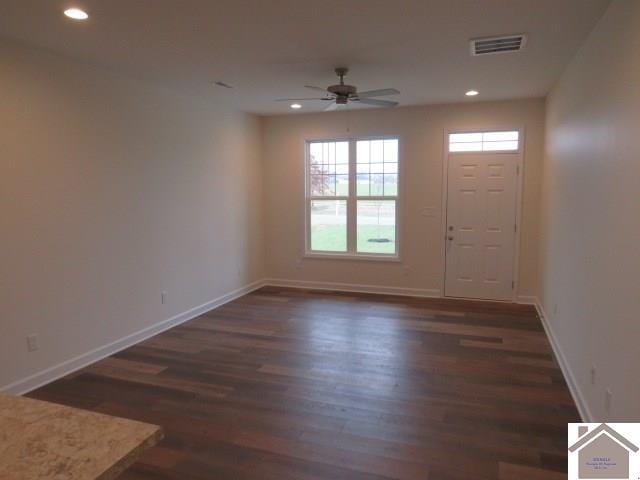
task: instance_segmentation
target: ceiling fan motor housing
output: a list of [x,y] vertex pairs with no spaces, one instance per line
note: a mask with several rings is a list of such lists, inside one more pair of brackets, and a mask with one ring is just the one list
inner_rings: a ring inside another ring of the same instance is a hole
[[336,103],[343,105],[348,103],[349,97],[353,97],[356,96],[356,92],[357,90],[355,86],[342,84],[332,85],[327,88],[328,91],[336,96]]
[[356,91],[357,91],[356,87],[352,85],[339,84],[337,85],[328,86],[327,90],[332,93],[338,96],[346,96],[355,95]]

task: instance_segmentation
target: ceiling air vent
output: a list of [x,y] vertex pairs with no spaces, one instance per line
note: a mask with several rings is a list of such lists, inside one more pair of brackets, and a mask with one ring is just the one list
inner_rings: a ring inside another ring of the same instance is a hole
[[527,38],[525,34],[519,34],[517,35],[513,35],[496,37],[472,39],[470,42],[470,47],[471,55],[473,56],[511,52],[520,51],[525,47]]

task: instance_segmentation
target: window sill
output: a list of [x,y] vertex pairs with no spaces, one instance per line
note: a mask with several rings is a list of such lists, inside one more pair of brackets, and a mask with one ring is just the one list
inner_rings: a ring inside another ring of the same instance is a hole
[[397,263],[401,263],[401,259],[399,255],[392,256],[380,255],[374,255],[360,254],[356,255],[352,254],[326,253],[316,253],[308,252],[303,255],[303,259],[315,259],[338,260],[363,261],[384,262]]

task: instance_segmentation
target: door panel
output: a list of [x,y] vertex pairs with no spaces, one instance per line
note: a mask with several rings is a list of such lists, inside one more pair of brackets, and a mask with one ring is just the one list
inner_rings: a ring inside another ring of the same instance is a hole
[[448,172],[445,296],[503,300],[512,299],[512,290],[515,244],[515,235],[518,153],[456,153],[449,155]]

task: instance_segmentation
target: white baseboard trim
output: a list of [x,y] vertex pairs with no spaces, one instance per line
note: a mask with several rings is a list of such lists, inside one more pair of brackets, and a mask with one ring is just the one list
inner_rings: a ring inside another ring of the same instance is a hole
[[0,388],[0,392],[17,395],[22,395],[91,364],[169,329],[188,321],[209,311],[234,300],[264,286],[264,280],[259,280],[198,306],[110,343],[65,361],[59,364]]
[[422,289],[399,287],[392,287],[373,285],[356,284],[329,282],[323,282],[296,280],[267,278],[264,283],[267,286],[285,287],[302,289],[345,292],[382,294],[403,296],[420,297],[437,298],[441,297],[441,292],[437,289]]
[[560,367],[573,399],[583,422],[588,423],[595,423],[594,417],[590,409],[586,400],[579,387],[572,370],[562,350],[559,342],[548,319],[540,301],[537,297],[532,297],[538,314],[546,334],[549,340],[556,358]]
[[516,303],[527,305],[531,305],[536,306],[537,302],[537,298],[534,296],[522,295],[518,295],[516,298]]

